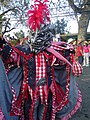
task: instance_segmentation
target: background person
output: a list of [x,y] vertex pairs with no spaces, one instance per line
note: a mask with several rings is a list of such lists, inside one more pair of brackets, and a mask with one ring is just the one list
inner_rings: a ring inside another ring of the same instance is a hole
[[78,62],[82,65],[83,63],[83,47],[81,43],[79,43],[76,48],[76,54]]
[[90,61],[90,40],[88,43],[89,55],[89,63]]
[[89,50],[88,45],[85,41],[83,48],[83,55],[84,59],[83,62],[83,66],[87,66],[85,67],[89,66]]

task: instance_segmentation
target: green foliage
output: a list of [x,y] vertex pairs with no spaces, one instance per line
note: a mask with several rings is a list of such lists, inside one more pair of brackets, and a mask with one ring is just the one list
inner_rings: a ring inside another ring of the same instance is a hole
[[0,0],[0,4],[5,7],[6,7],[13,1],[11,0]]
[[25,36],[23,31],[21,29],[20,32],[17,32],[13,34],[18,38],[16,39],[19,39],[26,37]]
[[60,34],[64,34],[66,31],[67,23],[68,22],[63,19],[60,20],[62,21],[57,20],[55,24],[55,26],[57,34],[60,33]]
[[20,39],[16,39],[18,40],[11,40],[10,42],[13,46],[17,45],[20,41]]

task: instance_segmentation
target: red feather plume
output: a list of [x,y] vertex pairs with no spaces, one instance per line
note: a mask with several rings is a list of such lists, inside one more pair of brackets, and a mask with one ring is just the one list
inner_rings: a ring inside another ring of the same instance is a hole
[[47,1],[48,3],[48,0],[44,0],[42,3],[40,0],[36,0],[34,1],[35,3],[36,4],[32,5],[32,10],[29,10],[28,13],[27,12],[29,18],[28,19],[28,27],[29,25],[31,29],[35,31],[36,31],[37,27],[39,31],[40,29],[41,24],[45,24],[45,20],[48,20],[46,21],[50,22],[49,11],[48,7],[46,3]]

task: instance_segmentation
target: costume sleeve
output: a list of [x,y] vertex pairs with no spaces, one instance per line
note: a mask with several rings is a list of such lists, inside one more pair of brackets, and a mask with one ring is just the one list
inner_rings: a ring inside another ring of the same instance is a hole
[[6,46],[5,44],[2,50],[2,57],[4,61],[5,59],[5,61],[9,58],[12,51],[12,47],[10,45],[6,44]]
[[3,45],[6,44],[5,40],[1,38],[3,37],[0,36],[0,55],[2,55]]
[[82,74],[83,70],[82,66],[81,65],[75,58],[75,54],[71,54],[72,67],[72,72],[74,76],[80,76]]
[[1,57],[4,63],[7,74],[11,69],[17,68],[15,67],[20,67],[20,55],[16,52],[14,50],[12,46],[6,43],[7,44],[3,45],[3,47],[1,49]]
[[7,43],[4,38],[0,37],[0,55],[2,56],[3,60],[7,60],[12,50],[11,46],[8,44]]

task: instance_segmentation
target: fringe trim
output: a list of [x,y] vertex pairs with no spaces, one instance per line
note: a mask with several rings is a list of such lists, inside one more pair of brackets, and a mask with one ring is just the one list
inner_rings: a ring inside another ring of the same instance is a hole
[[69,120],[72,116],[73,115],[75,114],[80,107],[82,102],[82,97],[81,92],[82,91],[78,90],[78,99],[75,107],[74,108],[70,113],[60,119],[63,120]]
[[0,109],[0,120],[5,120],[5,118],[1,108]]

